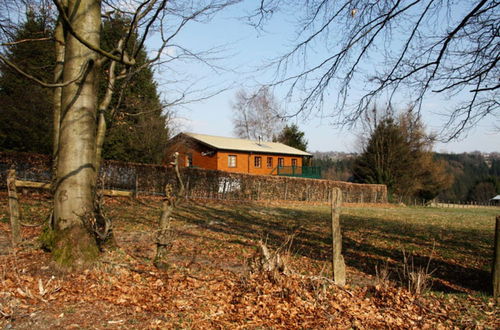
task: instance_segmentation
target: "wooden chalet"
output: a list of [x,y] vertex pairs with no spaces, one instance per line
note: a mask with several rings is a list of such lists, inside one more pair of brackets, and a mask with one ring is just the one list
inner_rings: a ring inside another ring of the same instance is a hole
[[194,167],[231,172],[264,175],[282,175],[316,177],[305,174],[305,166],[312,157],[310,153],[280,143],[251,140],[190,133],[180,133],[169,141],[167,148],[167,156],[179,151],[180,167]]

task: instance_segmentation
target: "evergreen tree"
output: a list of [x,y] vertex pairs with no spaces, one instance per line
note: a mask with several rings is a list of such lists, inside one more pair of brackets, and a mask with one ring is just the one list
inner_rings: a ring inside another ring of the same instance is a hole
[[[2,116],[0,123],[0,150],[10,150],[43,153],[47,154],[51,152],[52,102],[52,90],[47,89],[21,76],[0,62],[0,109]],[[26,15],[26,21],[18,28],[6,55],[8,59],[20,68],[41,80],[48,81],[52,80],[54,64],[54,53],[52,37],[52,22],[49,16],[43,12],[39,15],[30,10]],[[22,42],[29,39],[37,40],[30,42]]]
[[[158,94],[153,72],[150,66],[135,74],[130,81],[123,80],[117,81],[116,90],[124,89],[120,100],[120,93],[114,93],[111,107],[116,109],[114,113],[114,118],[108,118],[108,129],[105,141],[103,154],[105,159],[111,159],[134,162],[149,163],[159,163],[163,160],[165,147],[169,136],[167,125],[168,117],[163,113],[164,107]],[[114,47],[120,35],[119,31],[127,24],[122,18],[116,17],[111,20],[106,21],[103,27],[102,36],[103,48]],[[138,65],[144,65],[148,60],[146,52],[142,49],[136,59]],[[129,40],[129,49],[137,48],[137,38],[134,34]],[[105,91],[105,86],[101,85],[101,91]],[[105,74],[107,67],[105,67],[102,74]]]
[[300,150],[306,151],[308,142],[304,137],[305,133],[299,130],[298,126],[295,123],[290,125],[286,125],[277,137],[276,142],[280,142],[289,146],[296,148]]
[[[167,116],[163,114],[163,106],[160,100],[152,69],[147,67],[134,75],[127,84],[124,78],[116,83],[111,107],[116,107],[114,118],[107,118],[108,127],[103,154],[105,159],[150,163],[161,163],[165,145],[168,139]],[[2,64],[0,80],[0,108],[3,119],[0,123],[0,150],[12,150],[42,153],[49,154],[52,148],[51,132],[52,126],[52,96],[53,90],[44,88],[37,84],[20,76]],[[13,41],[19,40],[47,38],[42,41],[23,42],[15,44],[9,48],[8,58],[21,68],[43,81],[52,81],[54,62],[53,26],[48,15],[39,15],[29,12],[25,23],[20,27]],[[106,21],[102,30],[101,47],[110,51],[117,42],[125,23],[121,18],[116,17]],[[108,64],[102,67],[99,91],[100,96],[104,95],[106,87]],[[144,65],[148,59],[146,52],[142,50],[137,58],[138,65]],[[138,43],[135,35],[128,40],[130,44]]]
[[445,172],[445,163],[435,160],[431,151],[432,144],[427,136],[419,119],[414,117],[411,112],[403,113],[398,119],[393,118],[390,114],[376,124],[375,128],[364,147],[364,151],[355,161],[353,167],[353,178],[357,182],[387,185],[390,198],[399,200],[416,197],[426,200],[432,199],[441,191],[447,188],[451,183],[451,177]]

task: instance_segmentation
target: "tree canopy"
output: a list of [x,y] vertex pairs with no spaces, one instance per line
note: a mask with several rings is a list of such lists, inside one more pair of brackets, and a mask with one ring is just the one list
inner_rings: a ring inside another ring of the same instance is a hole
[[445,172],[445,162],[435,160],[431,151],[432,142],[426,134],[419,118],[414,116],[411,112],[407,112],[396,118],[391,114],[387,114],[376,123],[373,131],[366,141],[362,153],[355,161],[353,167],[353,176],[355,181],[364,183],[381,184],[386,184],[390,196],[394,199],[404,200],[411,197],[416,197],[426,200],[432,199],[441,191],[447,188],[451,183],[451,177]]
[[[142,48],[136,58],[137,65],[144,67],[134,75],[133,79],[117,81],[114,89],[120,93],[114,93],[110,105],[113,110],[108,113],[106,118],[108,127],[107,134],[103,148],[103,158],[108,159],[146,163],[160,163],[164,158],[165,147],[169,136],[169,130],[168,126],[169,114],[160,98],[151,65],[148,62],[146,51]],[[102,33],[102,44],[104,49],[112,50],[113,46],[118,42],[121,32],[129,22],[119,16],[112,17],[104,22]],[[107,80],[101,78],[100,86],[101,95],[105,94]],[[131,45],[139,43],[137,35],[133,34],[128,41]],[[101,69],[103,77],[110,66],[109,64]],[[124,69],[124,65],[118,65],[119,72]]]
[[[50,153],[52,146],[51,136],[52,132],[52,91],[47,89],[32,81],[25,79],[2,62],[0,62],[0,107],[2,115],[0,122],[0,150],[11,150],[29,152]],[[10,40],[11,45],[7,49],[5,57],[22,69],[30,72],[39,79],[50,81],[52,77],[55,64],[55,57],[52,39],[53,33],[53,23],[49,15],[43,12],[39,13],[28,11],[24,22],[16,28]],[[31,39],[37,40],[34,42],[22,42]]]
[[304,136],[306,134],[298,129],[300,128],[295,124],[289,124],[291,125],[286,125],[276,138],[276,142],[280,142],[286,145],[296,148],[300,150],[306,151],[308,143]]
[[283,126],[281,116],[281,110],[277,101],[269,88],[261,88],[251,94],[244,90],[240,90],[236,95],[236,102],[232,105],[233,111],[233,127],[235,136],[242,138],[257,140],[261,138],[267,141],[272,141],[280,132]]
[[[160,163],[164,156],[164,149],[168,136],[168,117],[159,95],[151,66],[147,64],[148,59],[145,50],[141,50],[137,58],[138,65],[146,66],[130,80],[117,82],[115,88],[121,92],[113,94],[111,106],[115,110],[107,114],[108,129],[102,155],[107,159],[147,163]],[[5,150],[25,151],[49,154],[52,148],[52,98],[53,90],[45,88],[30,80],[25,79],[1,62],[0,67],[0,103],[4,120],[0,121],[0,149]],[[10,61],[41,79],[47,81],[52,79],[55,62],[55,55],[53,41],[53,20],[49,14],[28,11],[25,22],[21,25],[14,36],[7,55]],[[104,49],[111,50],[118,40],[121,32],[127,23],[121,17],[108,17],[103,26],[101,42]],[[110,67],[109,63],[101,68],[99,83],[99,94],[103,97],[106,91],[106,74]],[[130,44],[138,43],[137,36],[133,35],[129,40]],[[17,42],[31,39],[42,39],[36,42]]]

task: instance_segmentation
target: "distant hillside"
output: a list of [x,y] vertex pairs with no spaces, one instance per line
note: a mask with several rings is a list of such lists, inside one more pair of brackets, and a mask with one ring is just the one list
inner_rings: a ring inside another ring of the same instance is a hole
[[336,152],[333,151],[329,152],[313,152],[313,165],[322,167],[322,178],[332,180],[346,181],[350,181],[352,174],[352,167],[354,159],[359,155],[355,153]]
[[446,154],[437,153],[436,157],[447,161],[449,170],[455,178],[454,183],[451,188],[441,193],[438,197],[440,200],[461,201],[463,202],[468,201],[485,202],[497,194],[500,194],[500,153],[488,153],[472,152],[474,153]]
[[[452,186],[438,195],[439,200],[447,201],[464,202],[468,201],[483,202],[487,201],[497,194],[500,194],[500,152],[490,153],[473,152],[471,153],[449,154],[445,153],[435,153],[436,158],[445,160],[448,164],[448,171],[454,176],[454,182]],[[313,165],[322,167],[322,177],[325,179],[347,181],[351,180],[353,161],[358,154],[354,153],[336,152],[333,151],[329,152],[313,152]]]

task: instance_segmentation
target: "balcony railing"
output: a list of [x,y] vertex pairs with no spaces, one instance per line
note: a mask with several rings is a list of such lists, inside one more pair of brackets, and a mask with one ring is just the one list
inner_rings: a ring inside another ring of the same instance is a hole
[[321,167],[305,166],[300,167],[298,166],[285,166],[283,167],[277,167],[277,175],[282,176],[299,177],[320,179],[321,177]]

